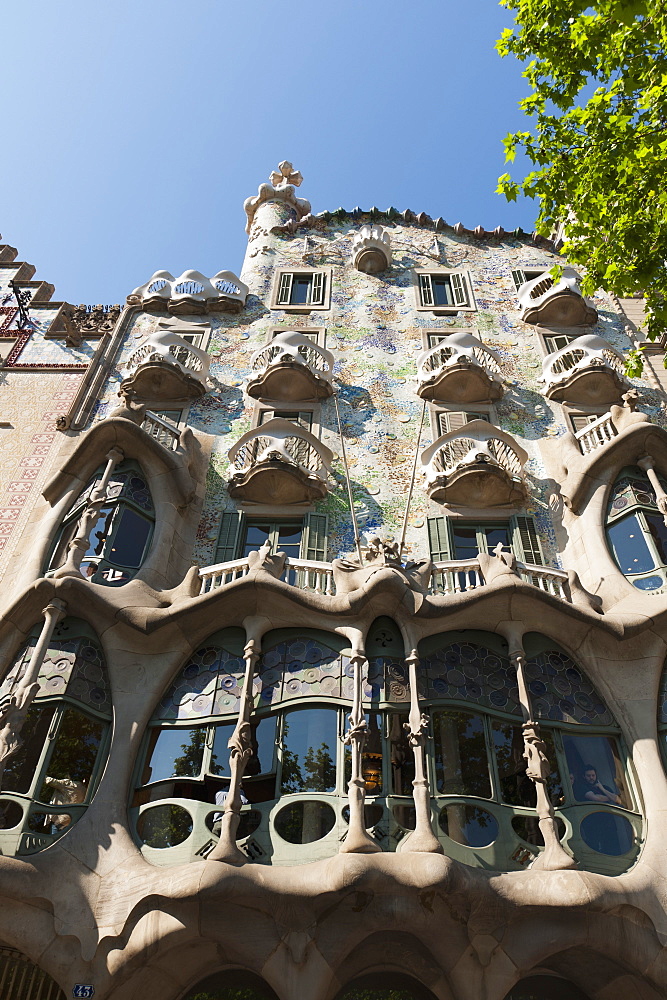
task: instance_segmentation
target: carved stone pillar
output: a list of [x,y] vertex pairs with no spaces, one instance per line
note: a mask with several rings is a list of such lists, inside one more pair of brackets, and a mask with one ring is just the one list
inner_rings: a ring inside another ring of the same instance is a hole
[[543,837],[545,848],[532,863],[532,869],[557,870],[576,868],[578,863],[561,846],[553,805],[547,790],[546,784],[551,768],[546,752],[546,746],[540,735],[539,725],[533,717],[532,706],[526,683],[525,670],[525,654],[523,648],[519,647],[510,652],[510,659],[516,671],[519,697],[523,718],[524,757],[527,763],[526,775],[534,783],[536,791],[536,809],[539,827]]
[[661,484],[652,459],[649,455],[645,455],[636,462],[640,468],[645,471],[654,491],[657,506],[662,514],[665,523],[667,526],[667,496]]
[[349,818],[349,828],[347,836],[340,848],[340,853],[376,853],[382,850],[379,844],[366,832],[364,814],[366,784],[362,774],[362,765],[363,751],[367,736],[367,726],[362,703],[362,670],[367,661],[364,654],[358,651],[350,658],[354,669],[354,685],[352,710],[349,716],[349,728],[342,741],[351,747],[351,779],[348,786]]
[[416,818],[415,828],[399,843],[397,851],[439,853],[444,853],[441,845],[433,832],[431,824],[430,793],[427,774],[425,749],[428,718],[420,709],[417,682],[417,668],[419,661],[417,650],[413,649],[406,659],[409,671],[410,703],[409,721],[404,726],[414,754],[415,776],[413,783],[413,790]]
[[24,675],[19,679],[15,689],[7,697],[0,708],[0,789],[1,791],[5,765],[8,758],[16,752],[22,743],[21,732],[29,709],[39,689],[37,678],[56,625],[66,613],[67,605],[59,599],[54,599],[43,609],[44,621],[41,632],[32,654]]
[[101,481],[92,492],[89,500],[84,509],[76,535],[69,544],[66,562],[53,575],[55,579],[70,576],[79,576],[81,564],[89,545],[90,534],[99,516],[100,510],[108,501],[106,492],[110,478],[114,469],[124,458],[124,454],[120,449],[114,448],[106,456],[107,463]]
[[235,729],[228,742],[230,753],[230,782],[221,822],[220,840],[208,856],[207,860],[225,862],[231,864],[242,864],[248,861],[247,856],[236,846],[236,835],[240,821],[241,797],[241,783],[247,763],[252,755],[252,734],[250,720],[253,705],[252,690],[255,666],[260,654],[259,648],[254,638],[250,638],[244,649],[245,669],[244,683],[240,701],[239,715]]

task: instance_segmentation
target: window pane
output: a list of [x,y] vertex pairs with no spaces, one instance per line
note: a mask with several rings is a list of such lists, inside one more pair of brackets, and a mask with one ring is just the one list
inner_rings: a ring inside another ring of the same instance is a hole
[[141,563],[151,529],[151,523],[129,507],[120,506],[118,528],[116,529],[111,549],[105,552],[106,558],[115,564],[125,567],[138,567]]
[[[277,716],[273,716],[262,719],[258,722],[251,723],[252,755],[246,765],[244,775],[249,776],[272,773],[273,769],[273,760],[275,741]],[[227,744],[234,730],[234,724],[216,726],[214,736],[211,760],[209,767],[210,774],[230,776],[229,758],[230,752]]]
[[500,542],[506,548],[510,548],[510,537],[508,525],[497,525],[490,527],[484,527],[483,530],[486,540],[487,552],[492,552],[496,545]]
[[265,524],[248,524],[246,528],[245,539],[241,557],[246,557],[250,551],[258,550],[266,541],[270,539],[272,526],[269,522]]
[[[534,782],[526,776],[526,761],[523,756],[524,744],[522,727],[494,719],[492,726],[495,756],[499,775],[501,799],[506,803],[534,808],[536,804],[536,794]],[[541,730],[541,736],[546,746],[546,753],[552,770],[547,780],[547,791],[554,804],[561,803],[563,796],[563,789],[558,771],[556,754],[551,733],[547,730]]]
[[654,541],[661,563],[667,566],[667,527],[662,517],[653,515],[646,513],[645,515],[649,530]]
[[404,725],[408,722],[408,715],[392,713],[389,717],[389,731],[390,759],[392,771],[392,783],[393,793],[400,795],[413,795],[413,782],[415,775],[413,750],[409,743]]
[[276,551],[284,551],[289,558],[299,559],[302,531],[301,525],[282,525],[278,524],[276,534],[277,538],[276,543]]
[[489,766],[483,720],[480,716],[452,710],[434,713],[433,717],[435,748],[436,785],[439,792],[445,794],[491,796]]
[[577,736],[563,735],[563,743],[568,764],[570,780],[574,799],[579,802],[595,802],[620,805],[631,809],[631,803],[624,777],[624,773],[617,742],[614,738],[602,736]]
[[466,527],[453,525],[454,559],[471,559],[476,557],[478,553],[477,531],[475,527]]
[[290,304],[307,304],[309,301],[309,295],[312,278],[309,276],[295,276],[293,281],[291,298],[290,299]]
[[15,752],[6,760],[2,786],[3,790],[8,792],[29,793],[35,772],[53,717],[54,709],[50,707],[44,708],[32,706],[27,714],[21,736],[21,742]]
[[587,845],[599,853],[614,856],[618,856],[630,851],[634,842],[634,831],[626,817],[602,811],[598,811],[587,815],[581,822],[580,831],[582,838]]
[[206,740],[206,726],[190,729],[155,729],[151,731],[151,748],[147,755],[147,766],[142,777],[143,784],[173,777],[196,777],[200,774],[204,747]]
[[654,568],[655,561],[649,549],[637,516],[634,514],[608,527],[607,532],[617,562],[623,574],[643,572]]
[[[61,719],[52,755],[48,767],[48,772],[39,795],[40,800],[65,807],[70,804],[79,804],[86,800],[105,726],[101,721],[95,720],[72,708],[67,708]],[[47,817],[58,831],[72,823],[72,817],[64,812]]]
[[282,792],[318,791],[326,792],[335,790],[336,780],[337,710],[316,708],[290,712],[286,714],[283,726]]
[[99,557],[102,553],[110,531],[111,522],[115,507],[108,507],[102,509],[96,523],[89,536],[89,545],[84,557],[84,559],[90,559],[95,557]]
[[449,277],[436,278],[435,276],[432,276],[431,281],[433,291],[434,305],[454,305],[454,300],[451,289],[451,283]]

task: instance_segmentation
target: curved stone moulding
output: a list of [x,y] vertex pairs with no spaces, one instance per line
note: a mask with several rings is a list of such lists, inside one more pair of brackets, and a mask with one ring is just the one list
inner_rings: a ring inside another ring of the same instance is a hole
[[307,503],[322,498],[328,493],[333,453],[312,434],[285,418],[275,417],[265,423],[245,433],[228,452],[235,469],[227,487],[230,496],[256,503],[285,504]]
[[332,384],[334,360],[332,353],[312,342],[307,336],[295,331],[280,332],[271,342],[252,354],[251,367],[258,372],[251,377],[246,387],[247,395],[257,399],[269,399],[293,402],[329,398],[333,392]]
[[619,403],[623,392],[629,386],[624,374],[625,362],[622,354],[602,338],[592,334],[586,334],[572,341],[563,348],[548,355],[543,362],[543,373],[540,380],[545,383],[545,394],[548,398],[561,402],[565,401],[589,405]]
[[504,387],[501,379],[502,361],[500,356],[471,334],[463,333],[454,333],[438,344],[419,355],[417,359],[419,385],[417,392],[422,399],[452,402],[470,402],[493,401],[503,397]]
[[136,306],[147,312],[168,312],[175,315],[186,315],[221,312],[239,312],[245,304],[249,289],[233,272],[226,270],[218,272],[210,279],[197,270],[187,270],[177,277],[165,270],[155,271],[149,281],[135,289],[127,298],[127,305]]
[[494,507],[521,503],[526,497],[521,468],[529,456],[510,435],[479,418],[461,428],[442,435],[421,454],[421,468],[425,478],[430,499],[457,506]]
[[598,314],[592,301],[581,294],[578,274],[572,267],[564,266],[561,277],[556,283],[547,272],[523,284],[519,289],[518,296],[523,322],[539,325],[569,326],[592,325],[597,322]]
[[377,224],[365,224],[353,235],[352,246],[352,258],[353,266],[360,272],[373,275],[380,273],[390,266],[392,258],[390,237],[388,232],[381,226]]

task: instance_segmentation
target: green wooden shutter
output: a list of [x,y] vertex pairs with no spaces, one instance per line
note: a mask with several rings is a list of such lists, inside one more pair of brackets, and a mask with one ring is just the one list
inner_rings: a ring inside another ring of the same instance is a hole
[[239,511],[222,513],[215,553],[214,564],[232,561],[237,558],[241,525],[243,516]]
[[511,520],[511,524],[514,554],[519,561],[535,565],[545,565],[538,534],[532,517],[523,515],[514,515]]
[[324,289],[325,285],[323,272],[313,272],[310,292],[310,305],[322,305],[324,302]]
[[323,562],[327,560],[328,519],[327,515],[310,513],[304,519],[304,526],[301,544],[301,557],[308,560]]
[[469,300],[466,280],[464,275],[457,273],[452,273],[449,277],[455,305],[468,305]]
[[292,288],[293,274],[289,272],[285,272],[280,275],[280,281],[277,302],[278,305],[286,305],[290,303]]
[[433,305],[433,295],[431,281],[431,276],[428,274],[418,274],[421,303],[424,306]]
[[445,561],[451,559],[451,551],[448,522],[448,518],[443,516],[428,518],[427,523],[431,558],[434,562]]
[[515,286],[517,293],[521,287],[527,280],[523,270],[519,269],[514,269],[516,270],[512,270],[512,276]]

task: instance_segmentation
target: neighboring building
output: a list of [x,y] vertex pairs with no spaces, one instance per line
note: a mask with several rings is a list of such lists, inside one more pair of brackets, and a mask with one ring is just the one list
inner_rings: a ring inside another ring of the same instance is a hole
[[405,210],[312,212],[295,192],[302,178],[285,162],[246,204],[249,240],[242,273],[157,272],[129,295],[124,309],[57,304],[10,247],[0,247],[0,447],[0,568],[3,572],[0,695],[0,999],[40,1000],[93,995],[100,1000],[587,1000],[660,1000],[667,985],[667,788],[662,757],[667,729],[667,402],[654,364],[639,381],[625,378],[623,352],[640,338],[641,319],[605,295],[582,298],[577,275],[545,240],[520,232],[469,230]]

